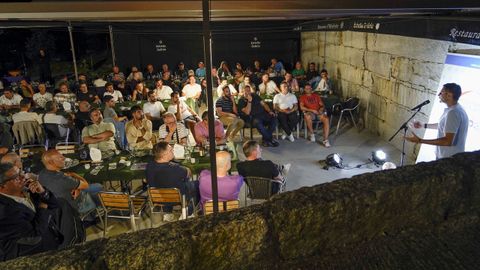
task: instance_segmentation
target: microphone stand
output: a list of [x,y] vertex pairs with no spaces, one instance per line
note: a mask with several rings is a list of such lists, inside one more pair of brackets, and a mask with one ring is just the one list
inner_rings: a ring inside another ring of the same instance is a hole
[[395,132],[388,141],[392,141],[395,136],[402,130],[404,131],[403,134],[404,132],[402,147],[400,165],[400,167],[403,167],[406,154],[405,151],[405,145],[406,141],[405,137],[407,133],[408,127],[408,123],[409,123],[411,119],[413,119],[418,112],[420,112],[420,111],[423,106],[421,107],[419,107],[407,121],[403,123],[399,129]]

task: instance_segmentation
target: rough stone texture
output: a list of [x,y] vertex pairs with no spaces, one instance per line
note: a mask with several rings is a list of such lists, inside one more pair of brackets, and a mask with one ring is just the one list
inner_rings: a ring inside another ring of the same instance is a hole
[[[336,91],[344,97],[353,96],[360,97],[365,127],[385,139],[389,138],[409,117],[411,113],[409,109],[426,100],[433,101],[439,88],[439,83],[443,67],[443,63],[448,52],[454,52],[474,54],[480,54],[480,47],[471,45],[426,39],[389,35],[346,31],[339,32],[315,32],[302,33],[302,61],[319,63],[329,71],[330,76],[335,82]],[[415,159],[417,152],[415,145],[408,143],[406,148],[407,158],[411,162]],[[432,105],[425,107],[416,119],[427,121]],[[402,139],[396,139],[392,143],[401,150]],[[322,63],[326,58],[325,67]]]
[[365,174],[312,187],[307,187],[282,194],[263,204],[213,216],[204,217],[168,224],[161,227],[94,241],[58,252],[52,252],[1,263],[0,269],[269,269],[477,269],[480,264],[480,152],[462,154],[435,162],[423,163],[394,170]]

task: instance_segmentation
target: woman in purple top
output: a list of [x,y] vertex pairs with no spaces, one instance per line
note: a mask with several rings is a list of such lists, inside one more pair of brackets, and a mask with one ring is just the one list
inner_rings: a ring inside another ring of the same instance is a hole
[[[231,166],[231,157],[229,153],[225,151],[220,151],[216,153],[217,165],[218,198],[219,201],[237,200],[243,183],[243,177],[239,175],[228,175],[228,171],[230,170]],[[200,174],[199,181],[199,185],[201,201],[202,206],[206,201],[211,200],[213,196],[211,186],[211,172],[208,170],[203,170]]]

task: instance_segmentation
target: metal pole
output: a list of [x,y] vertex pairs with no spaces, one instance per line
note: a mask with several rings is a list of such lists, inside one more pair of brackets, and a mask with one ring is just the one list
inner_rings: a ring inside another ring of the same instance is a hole
[[216,143],[215,139],[214,112],[213,99],[211,67],[212,58],[211,45],[210,17],[209,10],[209,0],[202,0],[203,20],[203,33],[204,51],[204,55],[206,67],[206,77],[211,79],[207,79],[207,104],[208,110],[209,140],[210,149],[211,173],[212,195],[213,203],[213,212],[218,214],[218,192],[216,164],[216,153],[215,149]]
[[71,48],[73,63],[75,76],[75,80],[78,81],[78,73],[76,60],[76,56],[74,46],[74,42],[73,38],[71,22],[69,22],[68,30],[70,39]]
[[111,48],[112,60],[113,66],[116,66],[116,62],[115,49],[114,42],[113,29],[111,25],[109,25],[109,30],[110,42]]

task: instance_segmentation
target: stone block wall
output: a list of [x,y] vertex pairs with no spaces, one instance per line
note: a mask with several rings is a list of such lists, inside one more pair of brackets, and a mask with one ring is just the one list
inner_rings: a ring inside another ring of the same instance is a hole
[[[344,97],[351,96],[358,96],[361,100],[363,125],[369,130],[386,140],[411,116],[409,109],[428,99],[432,102],[423,109],[421,114],[416,118],[422,121],[427,121],[438,89],[444,61],[448,52],[479,54],[480,47],[463,44],[435,40],[391,35],[346,31],[344,32],[308,32],[302,33],[301,48],[302,61],[306,67],[308,62],[316,62],[318,68],[326,68],[334,81],[338,92]],[[408,142],[406,151],[411,163],[415,159],[418,149],[412,144]],[[397,136],[392,143],[401,150],[402,136]]]
[[281,194],[266,203],[219,214],[170,223],[160,227],[93,241],[61,251],[45,253],[0,263],[0,269],[66,269],[217,269],[477,269],[480,264],[480,212],[480,152],[458,154],[451,158],[409,166],[393,170],[370,173]]

